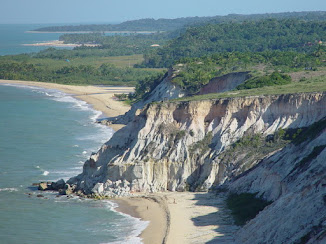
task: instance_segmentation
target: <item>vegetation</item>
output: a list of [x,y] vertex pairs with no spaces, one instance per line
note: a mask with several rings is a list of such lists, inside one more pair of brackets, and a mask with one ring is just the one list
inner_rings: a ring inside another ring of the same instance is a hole
[[292,83],[287,85],[283,85],[267,87],[251,89],[235,91],[226,92],[222,93],[213,93],[204,95],[200,95],[192,96],[171,100],[170,102],[191,101],[206,100],[226,98],[239,97],[257,96],[270,95],[291,94],[295,93],[310,92],[317,92],[326,91],[326,76],[321,81],[317,80],[318,81],[310,80],[312,81]]
[[128,21],[118,24],[100,24],[96,25],[94,24],[90,25],[66,26],[54,26],[39,28],[34,31],[55,32],[83,32],[87,31],[93,32],[124,31],[129,31],[133,32],[138,31],[170,31],[175,30],[187,25],[204,21],[212,19],[209,17],[187,17],[189,18],[165,19],[158,19],[156,20],[152,18],[143,19]]
[[252,219],[261,211],[267,206],[271,204],[272,202],[267,201],[261,198],[256,197],[257,193],[253,194],[249,193],[243,193],[239,194],[230,194],[226,200],[227,206],[232,212],[235,222],[236,225],[241,225],[241,226],[246,224],[246,222]]
[[211,131],[207,133],[203,139],[191,145],[189,148],[190,153],[193,154],[197,152],[198,152],[198,155],[202,155],[206,153],[209,149],[211,142],[212,144],[213,135]]
[[308,127],[302,128],[302,130],[298,136],[295,139],[293,143],[296,145],[298,145],[306,141],[310,141],[317,137],[322,131],[326,129],[326,118],[325,118],[321,120],[316,122],[310,126]]
[[[318,46],[314,52],[308,54],[291,51],[267,51],[254,53],[250,52],[240,53],[242,52],[222,53],[217,53],[212,55],[199,58],[183,58],[180,63],[173,66],[175,77],[172,81],[186,91],[190,95],[195,95],[199,92],[200,88],[209,82],[212,78],[233,72],[246,71],[251,71],[252,78],[248,80],[237,88],[238,90],[258,88],[269,86],[274,86],[281,87],[281,85],[292,85],[290,74],[300,71],[307,71],[307,67],[311,71],[319,69],[323,69],[326,65],[322,60],[326,60],[325,46]],[[185,99],[197,99],[193,97],[182,98]],[[241,94],[242,90],[240,93],[237,91],[231,94]],[[311,81],[303,80],[302,83]]]
[[238,90],[247,89],[259,88],[267,86],[283,85],[291,83],[291,78],[289,75],[285,74],[280,74],[279,72],[275,71],[270,75],[268,75],[257,77],[252,78],[248,80],[244,83],[238,86],[237,88]]
[[150,18],[123,22],[119,24],[98,24],[71,26],[59,26],[45,27],[34,30],[36,31],[69,32],[69,31],[78,32],[92,32],[115,31],[169,31],[179,29],[185,26],[193,25],[195,24],[212,23],[235,22],[239,22],[251,20],[259,20],[269,18],[274,18],[278,19],[291,18],[306,20],[326,20],[326,12],[320,11],[315,11],[313,12],[302,12],[262,14],[241,15],[233,14],[225,16],[201,17],[192,17],[172,19],[159,19],[155,20]]
[[268,50],[295,51],[310,51],[318,41],[325,39],[326,33],[326,21],[312,21],[308,22],[289,19],[282,20],[270,19],[259,21],[251,21],[240,23],[232,23],[212,24],[188,28],[181,36],[171,41],[162,48],[157,49],[147,53],[145,52],[143,66],[150,67],[168,67],[178,60],[185,57],[198,57],[215,53],[224,52],[260,52]]
[[182,68],[180,72],[178,72],[177,77],[172,80],[172,82],[176,84],[180,87],[188,92],[188,94],[194,94],[198,92],[202,86],[208,84],[211,79],[217,75],[217,70],[213,65],[209,65],[206,61],[205,63],[199,62],[191,62],[193,63],[189,63]]
[[165,74],[166,73],[162,72],[160,73],[159,73],[149,77],[147,77],[138,81],[135,88],[135,92],[131,94],[129,94],[129,98],[132,102],[136,102],[140,100],[144,99],[158,86],[165,76]]
[[65,34],[60,36],[59,40],[64,41],[64,43],[88,44],[97,44],[98,46],[93,47],[83,46],[75,48],[74,54],[79,54],[90,50],[98,55],[113,56],[117,56],[138,54],[142,54],[153,49],[158,48],[157,45],[161,46],[174,36],[174,34],[166,33],[145,34],[131,35],[115,35],[107,36],[103,34],[99,33],[90,33],[88,34]]
[[326,145],[322,145],[314,147],[312,151],[308,156],[304,158],[297,164],[295,168],[302,168],[308,163],[309,163],[319,155],[326,147]]
[[[97,59],[91,56],[83,58],[78,58],[67,60],[62,60],[32,57],[28,55],[20,55],[16,56],[6,56],[0,57],[0,79],[23,80],[42,81],[66,84],[95,84],[118,85],[136,85],[137,80],[142,80],[158,73],[158,70],[136,69],[128,66],[128,60],[124,57],[111,59],[107,58]],[[113,64],[113,63],[117,63],[119,67]]]

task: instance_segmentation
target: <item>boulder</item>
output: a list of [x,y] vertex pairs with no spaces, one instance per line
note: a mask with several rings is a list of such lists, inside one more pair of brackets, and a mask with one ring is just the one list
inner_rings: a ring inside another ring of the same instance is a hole
[[38,190],[44,191],[48,190],[52,190],[51,186],[52,185],[47,182],[41,182],[40,184],[39,182]]
[[61,180],[60,180],[56,182],[52,182],[51,185],[52,189],[58,191],[61,189],[64,189],[66,183],[65,182],[62,178]]
[[64,188],[63,189],[59,189],[59,194],[62,195],[69,195],[73,193],[74,190],[75,189],[68,184],[65,184]]

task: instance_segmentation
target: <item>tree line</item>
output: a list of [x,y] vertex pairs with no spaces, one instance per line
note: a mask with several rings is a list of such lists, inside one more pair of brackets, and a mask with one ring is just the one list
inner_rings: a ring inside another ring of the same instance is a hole
[[293,19],[278,20],[276,19],[269,19],[260,21],[251,21],[240,23],[233,23],[211,24],[203,26],[191,27],[186,30],[181,36],[170,41],[164,46],[156,50],[151,50],[144,54],[145,61],[137,67],[168,67],[178,60],[185,57],[198,57],[208,55],[213,53],[228,52],[260,52],[268,50],[293,51],[306,52],[310,51],[322,41],[326,39],[326,21],[305,21]]

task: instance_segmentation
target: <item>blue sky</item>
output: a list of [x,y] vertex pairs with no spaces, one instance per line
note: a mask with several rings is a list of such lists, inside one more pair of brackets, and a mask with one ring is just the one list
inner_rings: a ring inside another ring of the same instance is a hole
[[105,23],[114,22],[119,22],[143,18],[172,18],[192,16],[203,16],[226,15],[232,13],[242,14],[303,11],[326,11],[326,0],[228,0],[138,0],[0,0],[0,23],[96,23],[101,22]]

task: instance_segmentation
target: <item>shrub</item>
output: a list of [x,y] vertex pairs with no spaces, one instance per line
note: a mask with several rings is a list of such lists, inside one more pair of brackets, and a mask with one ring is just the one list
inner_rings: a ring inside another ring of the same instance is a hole
[[256,197],[257,193],[253,194],[249,193],[243,193],[239,194],[230,194],[226,200],[227,206],[232,212],[231,214],[233,215],[235,222],[236,225],[243,225],[248,221],[252,219],[261,211],[267,206],[271,204],[272,202],[264,200],[264,199]]

